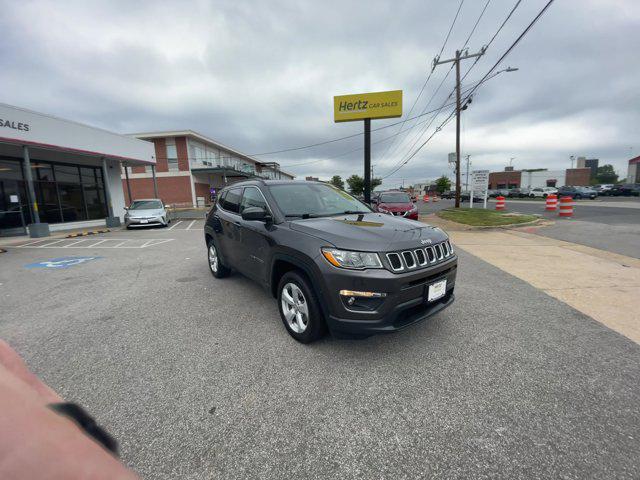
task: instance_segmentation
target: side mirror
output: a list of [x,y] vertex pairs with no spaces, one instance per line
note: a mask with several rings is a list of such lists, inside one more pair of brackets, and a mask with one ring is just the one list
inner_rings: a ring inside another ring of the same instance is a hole
[[266,222],[271,220],[271,215],[264,209],[260,207],[249,207],[244,209],[241,215],[243,220],[250,221],[262,221]]

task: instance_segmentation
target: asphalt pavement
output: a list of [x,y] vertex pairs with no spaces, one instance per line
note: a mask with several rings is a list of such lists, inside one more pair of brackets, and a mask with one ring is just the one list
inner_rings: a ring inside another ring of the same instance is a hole
[[[640,259],[640,199],[625,197],[623,198],[608,198],[597,201],[579,200],[575,201],[574,216],[569,219],[563,219],[559,217],[557,212],[546,212],[544,209],[545,201],[507,199],[506,205],[509,212],[529,214],[538,214],[555,223],[551,225],[527,230],[534,233],[551,238],[580,244]],[[453,207],[455,201],[446,199],[435,203],[427,203],[419,202],[420,214],[435,213],[441,209]],[[495,203],[491,201],[487,208],[495,208]],[[462,205],[468,207],[468,202]]]
[[[9,248],[0,258],[1,336],[17,349],[36,373],[69,400],[80,402],[120,441],[123,460],[145,478],[291,478],[314,479],[337,478],[461,478],[637,479],[640,475],[640,346],[523,282],[461,250],[455,304],[430,320],[398,333],[356,341],[326,339],[307,346],[296,343],[283,329],[274,298],[240,275],[216,281],[208,271],[200,221],[186,229],[154,229],[104,234],[99,238],[132,238],[140,248],[86,248],[67,246]],[[66,268],[39,268],[32,264],[72,256],[90,258]]]

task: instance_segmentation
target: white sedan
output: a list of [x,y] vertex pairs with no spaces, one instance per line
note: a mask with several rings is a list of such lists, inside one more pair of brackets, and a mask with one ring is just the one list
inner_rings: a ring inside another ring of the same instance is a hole
[[126,229],[136,226],[145,226],[158,225],[166,227],[170,221],[167,210],[161,199],[142,199],[133,201],[131,205],[126,209],[125,220]]
[[557,188],[551,187],[538,187],[530,190],[529,195],[529,197],[534,198],[539,197],[546,198],[548,195],[553,194],[557,194],[558,192]]

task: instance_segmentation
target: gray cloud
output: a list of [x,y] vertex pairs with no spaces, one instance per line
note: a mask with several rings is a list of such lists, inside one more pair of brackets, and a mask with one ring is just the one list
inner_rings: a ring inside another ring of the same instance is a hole
[[[250,154],[312,143],[362,131],[362,123],[336,124],[332,123],[332,96],[343,93],[402,88],[407,112],[429,71],[431,59],[438,52],[457,7],[457,2],[415,1],[310,2],[36,2],[2,2],[0,58],[0,100],[121,132],[191,128]],[[588,155],[613,164],[624,175],[632,145],[637,156],[640,97],[637,90],[640,6],[635,0],[595,1],[575,0],[556,2],[503,64],[520,67],[518,72],[501,75],[483,85],[463,118],[463,153],[470,154],[475,168],[501,169],[513,156],[517,167],[567,168],[569,155]],[[281,163],[300,176],[362,173],[362,150],[329,159],[362,146],[361,136],[318,148],[264,157]],[[453,121],[406,166],[388,179],[386,185],[423,180],[449,172],[445,155],[454,148]],[[539,0],[526,0],[464,83],[478,81],[545,3]],[[419,126],[399,138],[387,152],[388,141],[373,146],[375,173],[387,173],[406,153],[420,130]],[[473,51],[490,39],[516,0],[492,0],[469,45]],[[485,2],[466,0],[443,56],[449,56],[464,42]],[[439,66],[412,114],[420,113],[449,67]],[[453,87],[451,75],[428,109],[441,105]],[[398,131],[398,126],[374,132],[374,142]],[[396,120],[374,121],[375,128]]]

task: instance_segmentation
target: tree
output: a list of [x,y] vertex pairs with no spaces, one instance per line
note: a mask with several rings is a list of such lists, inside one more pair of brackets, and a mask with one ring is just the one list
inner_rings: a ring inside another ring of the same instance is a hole
[[442,176],[436,180],[436,186],[438,193],[442,194],[445,191],[450,190],[451,186],[451,182],[448,177],[444,175]]
[[618,176],[615,172],[613,166],[609,164],[604,165],[597,168],[596,179],[598,184],[613,184],[618,183]]
[[[359,195],[363,194],[364,188],[364,180],[361,176],[353,174],[346,181],[349,187],[349,190],[352,195]],[[371,192],[378,186],[382,184],[382,180],[379,178],[373,178],[371,181]]]
[[329,183],[337,188],[344,190],[344,182],[341,177],[341,176],[338,175],[334,175],[329,182]]

